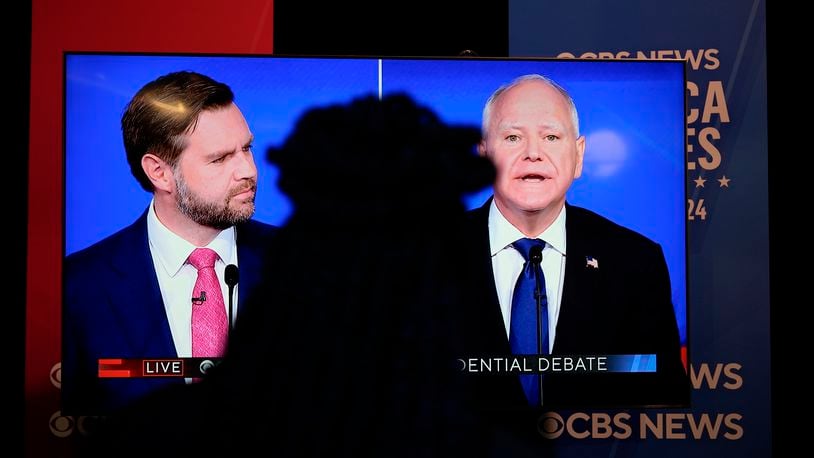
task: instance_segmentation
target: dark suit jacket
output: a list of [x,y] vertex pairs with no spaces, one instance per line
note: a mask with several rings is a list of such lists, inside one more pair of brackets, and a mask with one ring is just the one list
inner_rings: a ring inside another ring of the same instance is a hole
[[[661,247],[645,237],[610,221],[588,210],[566,204],[566,225],[567,251],[561,304],[552,355],[657,354],[657,372],[632,374],[547,374],[544,379],[544,407],[626,407],[650,405],[687,405],[689,401],[689,384],[680,359],[680,343],[671,298],[670,280]],[[471,354],[505,356],[511,353],[497,297],[489,247],[488,218],[490,202],[468,214],[469,235],[477,250],[476,280],[472,285],[478,289],[477,313],[470,344]],[[476,375],[479,397],[491,409],[523,409],[527,404],[518,378],[512,375]],[[588,267],[586,257],[594,257],[598,262],[598,268]]]
[[[177,356],[148,244],[146,211],[135,223],[92,246],[68,256],[64,263],[62,366],[62,408],[64,414],[108,414],[157,389],[170,384],[183,383],[183,379],[165,378],[123,378],[101,379],[97,378],[99,358],[168,358]],[[235,227],[240,271],[238,311],[259,282],[265,243],[276,228],[259,222],[251,221]]]

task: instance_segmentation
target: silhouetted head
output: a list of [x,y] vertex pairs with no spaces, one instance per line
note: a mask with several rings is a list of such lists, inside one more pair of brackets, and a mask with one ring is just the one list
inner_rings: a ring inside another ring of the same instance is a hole
[[432,111],[415,103],[410,97],[402,94],[384,97],[381,101],[373,96],[359,98],[348,104],[316,108],[305,113],[297,123],[293,132],[281,147],[269,149],[268,159],[280,168],[279,187],[293,200],[296,213],[318,211],[325,219],[348,220],[350,215],[387,217],[419,210],[423,213],[433,213],[460,206],[461,195],[488,186],[494,178],[493,168],[489,162],[477,156],[476,149],[480,136],[476,126],[448,126]]

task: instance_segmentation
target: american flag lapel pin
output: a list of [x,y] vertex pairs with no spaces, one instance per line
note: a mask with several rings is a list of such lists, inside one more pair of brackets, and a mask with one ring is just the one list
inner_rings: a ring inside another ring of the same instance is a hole
[[591,267],[595,269],[598,269],[599,265],[598,264],[598,260],[595,258],[590,256],[586,256],[586,267]]

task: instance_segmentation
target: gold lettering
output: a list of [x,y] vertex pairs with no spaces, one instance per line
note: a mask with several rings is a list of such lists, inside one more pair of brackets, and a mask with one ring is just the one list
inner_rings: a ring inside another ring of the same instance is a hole
[[694,364],[690,366],[690,375],[691,383],[694,389],[700,389],[704,381],[706,381],[706,385],[711,389],[716,389],[722,368],[722,364],[719,363],[715,365],[714,376],[710,371],[710,367],[708,363],[702,363],[696,372]]
[[[689,138],[695,136],[695,128],[689,128],[688,126],[687,131],[687,135],[689,141]],[[693,150],[693,144],[688,141],[687,148],[687,152],[692,154]]]
[[686,439],[686,434],[681,431],[682,427],[681,420],[685,419],[685,414],[671,413],[666,414],[667,420],[666,425],[667,433],[666,437],[669,439]]
[[726,123],[730,122],[727,106],[721,81],[710,81],[707,90],[702,120],[703,123],[709,123],[713,114],[718,114],[722,123]]
[[675,57],[673,51],[671,50],[660,50],[658,51],[657,52],[657,58],[661,60],[662,59],[670,59]]
[[716,439],[719,431],[721,422],[723,418],[721,414],[717,414],[714,426],[711,421],[709,414],[705,413],[701,415],[697,425],[695,420],[695,416],[691,414],[687,415],[692,435],[696,439],[701,439],[704,435],[704,431],[707,431],[709,439]]
[[729,363],[724,366],[724,375],[730,379],[722,385],[729,390],[737,390],[742,386],[743,382],[743,377],[737,372],[743,367],[737,363]]
[[588,421],[591,418],[586,414],[581,412],[577,412],[569,417],[566,423],[566,427],[568,431],[571,436],[577,439],[583,439],[589,437],[590,433],[587,429],[582,432],[577,432],[574,428],[574,421],[577,419]]
[[725,433],[724,432],[724,437],[730,440],[736,440],[740,439],[743,435],[743,430],[742,426],[735,422],[735,420],[741,420],[742,416],[737,413],[731,413],[725,416],[724,421],[725,425],[731,430]]
[[[699,90],[697,84],[691,81],[687,81],[687,88],[690,97],[697,97],[699,94]],[[687,122],[689,125],[697,121],[699,114],[698,108],[691,108],[688,115]]]
[[704,65],[704,68],[708,70],[714,70],[720,67],[720,62],[717,56],[719,51],[718,49],[707,49],[704,54],[706,59],[708,60],[708,63]]
[[663,414],[660,413],[656,414],[656,423],[653,423],[646,413],[640,413],[640,438],[643,439],[647,438],[647,431],[650,431],[656,439],[663,439]]
[[628,420],[632,417],[627,413],[620,413],[614,416],[614,424],[622,431],[617,431],[613,433],[614,438],[619,439],[628,439],[632,434],[632,428],[627,422],[621,420]]
[[698,162],[701,167],[707,170],[714,170],[721,164],[721,154],[717,147],[710,141],[710,138],[717,140],[721,138],[719,131],[713,127],[706,127],[700,131],[698,138],[701,146],[711,159],[708,159],[704,157],[699,157]]
[[610,425],[611,423],[611,419],[609,415],[605,413],[594,413],[592,416],[592,438],[596,439],[597,438],[605,439],[611,436],[612,432]]
[[680,51],[676,51],[676,54],[681,58],[687,60],[690,64],[693,70],[698,70],[701,62],[701,59],[704,54],[704,50],[699,49],[697,54],[692,51],[694,50],[687,50],[682,58]]

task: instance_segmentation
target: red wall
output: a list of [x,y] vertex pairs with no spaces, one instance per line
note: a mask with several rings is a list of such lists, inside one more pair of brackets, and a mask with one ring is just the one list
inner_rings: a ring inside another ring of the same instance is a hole
[[106,0],[32,0],[32,15],[28,235],[25,393],[26,397],[26,456],[68,456],[71,435],[81,434],[85,419],[61,417],[59,411],[60,307],[62,244],[63,140],[63,51],[163,52],[181,53],[266,54],[272,53],[273,0],[171,0],[110,1]]

